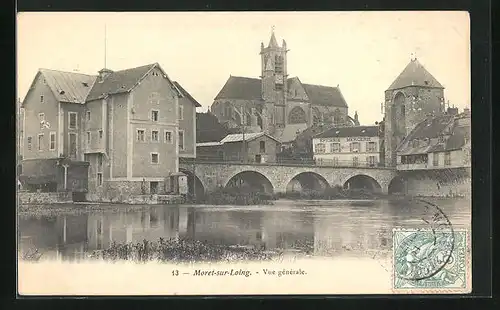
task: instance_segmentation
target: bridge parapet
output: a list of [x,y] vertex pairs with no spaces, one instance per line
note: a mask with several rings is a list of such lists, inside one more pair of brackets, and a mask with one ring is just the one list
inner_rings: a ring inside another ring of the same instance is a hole
[[265,163],[258,163],[252,164],[237,162],[229,162],[183,161],[180,164],[180,168],[185,171],[192,172],[197,176],[203,185],[206,192],[210,192],[214,190],[218,187],[225,187],[232,178],[245,171],[258,173],[268,180],[271,184],[275,193],[282,192],[286,192],[287,187],[294,178],[301,174],[307,173],[317,175],[327,181],[329,186],[342,186],[350,179],[356,176],[362,175],[371,178],[379,184],[382,192],[387,193],[390,181],[397,175],[395,169],[386,167],[365,167],[361,166],[355,167],[330,166],[291,164]]

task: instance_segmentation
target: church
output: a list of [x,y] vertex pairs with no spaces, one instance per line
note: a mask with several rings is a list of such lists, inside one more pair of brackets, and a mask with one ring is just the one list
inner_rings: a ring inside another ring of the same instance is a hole
[[215,98],[210,110],[226,128],[236,132],[266,132],[284,143],[292,142],[299,133],[313,126],[328,124],[338,127],[343,126],[359,126],[357,112],[353,118],[348,115],[348,106],[338,86],[336,87],[308,84],[303,83],[298,77],[289,77],[287,67],[287,56],[288,50],[285,40],[279,45],[273,31],[267,48],[261,42],[261,76],[257,78],[230,76]]

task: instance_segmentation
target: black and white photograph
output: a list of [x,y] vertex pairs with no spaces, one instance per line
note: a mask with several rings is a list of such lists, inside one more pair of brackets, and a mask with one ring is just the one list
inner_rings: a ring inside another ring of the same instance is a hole
[[466,11],[202,12],[25,12],[17,14],[17,119],[16,195],[18,291],[20,296],[145,295],[390,294],[462,294],[472,292],[471,218],[471,116],[470,19]]

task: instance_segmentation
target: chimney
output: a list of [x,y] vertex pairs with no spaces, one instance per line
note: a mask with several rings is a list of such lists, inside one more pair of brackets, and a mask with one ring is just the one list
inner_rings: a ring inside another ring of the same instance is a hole
[[457,115],[458,113],[458,108],[454,107],[450,108],[449,106],[447,109],[447,112],[445,112],[449,115]]
[[99,75],[99,79],[101,82],[105,79],[112,73],[113,73],[113,71],[109,69],[105,68],[102,69],[98,71]]
[[357,111],[355,111],[354,118],[355,122],[358,123],[358,115]]

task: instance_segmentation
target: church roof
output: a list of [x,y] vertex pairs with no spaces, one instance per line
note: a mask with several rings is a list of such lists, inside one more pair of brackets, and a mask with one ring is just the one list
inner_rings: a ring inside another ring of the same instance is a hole
[[173,83],[175,86],[183,96],[187,98],[193,103],[195,107],[201,107],[201,105],[197,100],[193,98],[191,94],[184,89],[177,81],[173,81]]
[[410,62],[395,80],[389,87],[387,90],[391,90],[398,89],[410,86],[418,86],[436,88],[444,88],[425,68],[417,59],[410,60]]
[[240,77],[236,76],[230,76],[229,78],[214,100],[221,99],[234,99],[257,100],[262,100],[261,87],[261,80],[257,78]]
[[328,106],[343,107],[347,107],[347,104],[345,100],[338,87],[332,87],[319,85],[307,84],[302,84],[309,98],[310,102],[314,105]]
[[[235,76],[230,76],[214,100],[223,99],[262,100],[261,79]],[[301,83],[303,86],[306,92],[310,102],[314,105],[328,106],[343,107],[347,107],[347,104],[338,87],[333,87]],[[295,77],[287,80],[288,85],[291,85],[291,80],[296,79],[300,82],[299,78]]]

